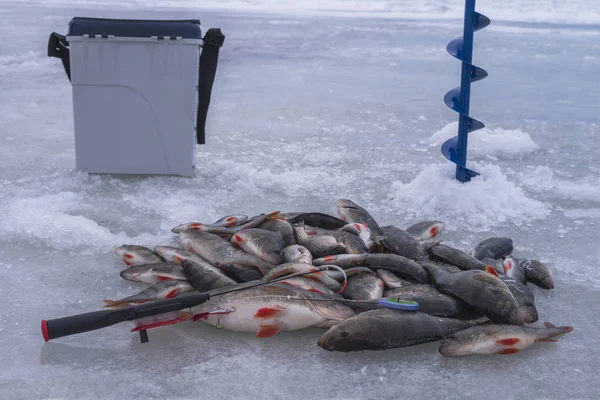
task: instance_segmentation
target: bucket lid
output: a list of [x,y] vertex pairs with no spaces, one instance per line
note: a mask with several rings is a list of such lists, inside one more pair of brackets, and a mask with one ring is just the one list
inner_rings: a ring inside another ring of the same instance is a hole
[[153,37],[164,38],[166,37],[174,39],[178,37],[189,39],[202,39],[200,24],[200,20],[146,20],[124,19],[111,19],[79,17],[74,17],[69,24],[69,36],[80,36],[87,35],[91,36],[100,35],[105,38],[111,35],[117,37]]

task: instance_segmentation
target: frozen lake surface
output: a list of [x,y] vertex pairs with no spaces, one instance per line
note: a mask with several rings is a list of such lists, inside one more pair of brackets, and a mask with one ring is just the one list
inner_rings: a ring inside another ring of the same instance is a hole
[[[600,392],[599,304],[600,300],[600,148],[598,144],[600,97],[600,33],[599,26],[570,24],[529,24],[518,22],[521,8],[503,10],[501,22],[484,5],[477,9],[492,18],[492,26],[476,34],[474,62],[489,71],[490,77],[473,85],[470,113],[488,127],[471,135],[470,165],[485,175],[462,187],[452,179],[453,168],[440,153],[440,144],[456,132],[456,115],[441,101],[445,92],[459,83],[460,63],[445,52],[446,43],[461,34],[462,26],[455,12],[429,19],[421,8],[419,18],[352,17],[319,13],[256,13],[225,11],[159,7],[158,2],[126,7],[113,0],[109,8],[43,0],[0,3],[0,190],[0,344],[0,399],[60,398],[79,399],[211,398],[362,399],[412,398],[535,399],[596,398]],[[379,222],[405,227],[421,219],[437,218],[446,221],[445,243],[467,250],[489,235],[513,237],[518,255],[542,259],[552,269],[557,287],[549,292],[534,287],[540,320],[576,328],[557,343],[543,343],[516,355],[446,359],[437,354],[437,343],[380,352],[328,353],[315,344],[323,330],[288,331],[269,339],[221,330],[195,322],[149,331],[150,343],[142,345],[127,324],[44,343],[40,333],[40,320],[100,309],[104,298],[118,298],[138,292],[143,286],[122,280],[114,248],[125,243],[151,246],[174,243],[173,226],[193,220],[210,222],[225,214],[307,210],[334,213],[337,198],[349,198],[366,207]],[[64,33],[71,16],[127,18],[200,18],[204,28],[220,27],[226,35],[209,114],[207,144],[199,150],[196,178],[91,176],[75,172],[71,88],[59,60],[46,57],[47,37],[53,31]],[[588,23],[598,23],[598,3],[589,3]],[[567,9],[547,8],[557,22],[564,22]]]

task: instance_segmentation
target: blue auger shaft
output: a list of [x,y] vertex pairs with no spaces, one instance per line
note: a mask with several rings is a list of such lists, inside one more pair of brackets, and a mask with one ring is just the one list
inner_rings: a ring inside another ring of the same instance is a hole
[[459,114],[458,139],[457,154],[458,152],[459,163],[456,168],[456,179],[462,182],[469,181],[471,177],[468,171],[462,166],[466,165],[468,138],[468,123],[467,119],[469,114],[471,82],[471,69],[473,46],[473,14],[475,7],[475,0],[466,0],[465,9],[462,53],[461,57],[462,61],[460,95],[460,103],[462,106],[462,113]]
[[458,135],[447,140],[442,146],[442,152],[447,159],[456,164],[456,179],[462,182],[466,182],[479,173],[466,168],[468,133],[484,128],[483,123],[469,116],[471,83],[483,79],[488,75],[486,71],[472,64],[473,42],[473,36],[474,32],[484,28],[490,24],[490,20],[485,16],[474,11],[475,0],[466,0],[465,5],[464,32],[462,36],[451,41],[447,47],[448,53],[462,62],[460,86],[452,89],[445,94],[444,101],[447,106],[459,114],[459,122]]

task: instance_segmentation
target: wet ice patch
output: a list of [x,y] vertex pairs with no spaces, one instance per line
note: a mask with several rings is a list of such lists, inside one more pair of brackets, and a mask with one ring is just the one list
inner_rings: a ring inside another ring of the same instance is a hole
[[173,186],[176,181],[189,184],[193,181],[175,177],[154,177],[144,181],[135,183],[135,187],[122,193],[122,200],[139,213],[138,218],[146,217],[141,221],[135,219],[132,223],[148,228],[159,226],[158,232],[167,233],[175,226],[184,223],[195,221],[209,223],[217,219],[219,215],[216,209],[219,203],[216,199],[208,201],[202,189],[197,190],[193,184],[191,188]]
[[549,206],[526,195],[522,188],[507,179],[498,166],[473,163],[473,168],[480,172],[482,176],[475,177],[468,183],[463,184],[455,179],[455,165],[447,163],[427,166],[411,181],[405,183],[397,181],[392,184],[392,204],[408,218],[421,219],[435,219],[459,221],[470,228],[486,228],[497,225],[509,223],[519,226],[533,220],[546,218],[550,212]]
[[29,240],[40,241],[50,247],[58,249],[65,249],[77,246],[112,246],[127,240],[126,234],[112,234],[109,229],[82,215],[78,211],[83,203],[83,198],[80,194],[72,192],[64,192],[56,194],[12,199],[8,204],[4,213],[4,217],[0,222],[0,234],[11,234],[25,237]]
[[37,51],[27,51],[25,52],[0,55],[0,73],[17,72],[21,72],[25,70],[45,68],[56,63],[43,54]]
[[590,176],[575,180],[569,180],[557,177],[553,170],[545,166],[539,166],[531,168],[527,171],[520,174],[521,180],[523,184],[530,188],[540,192],[549,191],[559,195],[561,198],[583,201],[587,201],[600,202],[600,179],[596,176]]
[[[515,158],[532,153],[538,150],[539,146],[533,141],[529,134],[519,129],[512,130],[499,128],[491,129],[486,127],[469,135],[469,155],[475,157],[484,157],[488,156],[510,158]],[[452,137],[457,135],[458,127],[458,122],[453,122],[448,124],[436,132],[430,137],[422,141],[423,144],[427,144],[431,147],[441,146],[444,142]]]
[[338,175],[322,168],[306,167],[299,169],[284,169],[280,171],[274,172],[269,169],[259,169],[251,165],[227,160],[215,162],[222,167],[224,176],[237,184],[237,190],[247,193],[257,193],[263,195],[265,190],[274,192],[291,197],[301,197],[320,192],[326,193],[333,188],[342,187],[348,184],[351,180],[348,175]]
[[578,219],[587,218],[596,219],[600,219],[600,208],[592,208],[584,209],[579,208],[566,210],[564,212],[565,217],[572,219]]
[[[157,206],[167,207],[168,200],[163,200],[160,194],[156,195],[156,186],[150,191],[137,191],[138,187],[121,180],[106,177],[90,176],[84,173],[64,174],[56,173],[44,176],[40,179],[21,179],[14,182],[6,181],[0,183],[0,193],[10,193],[5,199],[0,198],[0,241],[13,240],[17,242],[28,242],[59,250],[78,248],[85,252],[108,251],[123,244],[131,244],[150,245],[169,237],[170,227],[158,228],[163,218],[153,218],[157,213],[151,214]],[[178,211],[187,209],[181,205],[173,207],[168,215],[179,215]],[[146,220],[140,220],[142,216],[147,216]],[[151,225],[152,229],[147,229],[146,225]],[[131,194],[138,193],[139,198]]]

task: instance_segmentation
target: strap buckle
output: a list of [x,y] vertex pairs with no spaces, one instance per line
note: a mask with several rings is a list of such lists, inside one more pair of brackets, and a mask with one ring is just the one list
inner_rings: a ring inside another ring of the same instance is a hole
[[211,46],[222,47],[224,43],[225,37],[219,28],[212,28],[207,31],[207,32],[203,39],[205,47],[207,45]]

